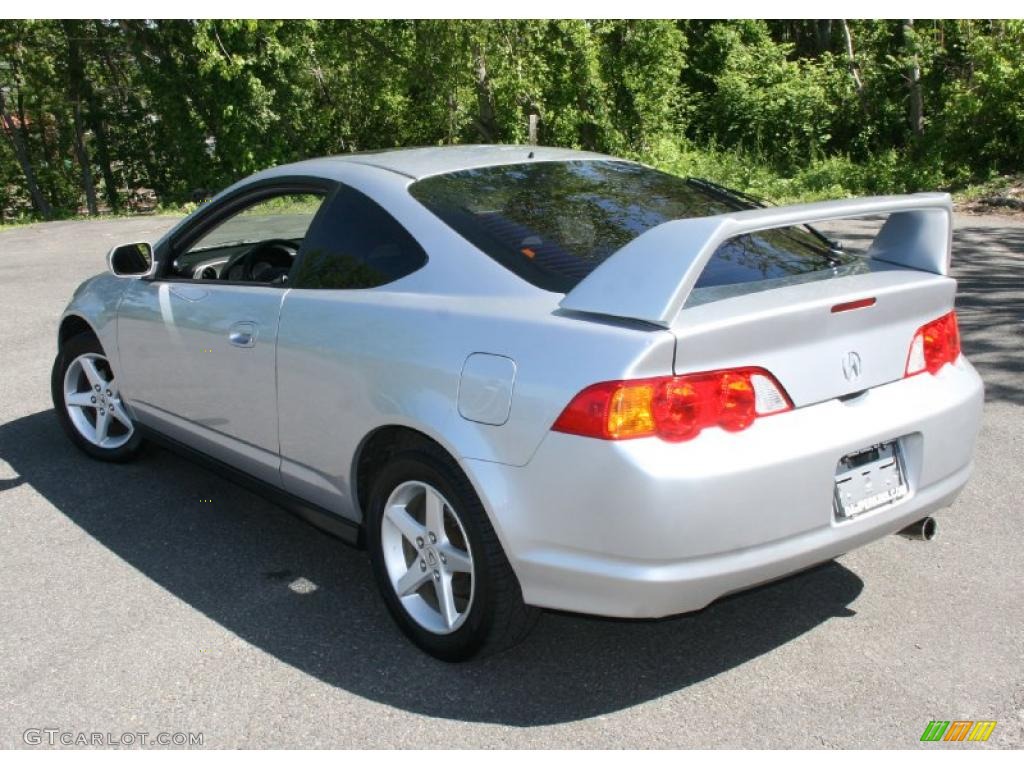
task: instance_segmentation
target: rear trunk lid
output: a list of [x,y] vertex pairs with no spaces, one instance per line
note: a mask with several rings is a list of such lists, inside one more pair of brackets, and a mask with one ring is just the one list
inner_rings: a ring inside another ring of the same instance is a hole
[[848,395],[903,378],[911,343],[917,328],[951,310],[957,283],[949,278],[875,262],[866,273],[769,289],[685,307],[669,327],[677,339],[675,369],[677,374],[746,366],[762,366],[776,377],[797,407]]

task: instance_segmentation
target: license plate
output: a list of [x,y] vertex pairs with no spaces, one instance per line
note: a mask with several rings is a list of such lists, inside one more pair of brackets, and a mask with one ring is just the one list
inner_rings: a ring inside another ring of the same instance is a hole
[[844,456],[838,463],[835,475],[835,502],[837,518],[848,519],[898,500],[909,494],[897,440],[878,444]]

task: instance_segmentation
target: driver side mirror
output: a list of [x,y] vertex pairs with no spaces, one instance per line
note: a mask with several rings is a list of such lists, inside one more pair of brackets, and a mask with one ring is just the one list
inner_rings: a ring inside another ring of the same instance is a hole
[[109,251],[107,258],[108,269],[117,277],[135,277],[143,275],[149,272],[153,263],[153,254],[152,247],[149,243],[141,242],[116,246]]

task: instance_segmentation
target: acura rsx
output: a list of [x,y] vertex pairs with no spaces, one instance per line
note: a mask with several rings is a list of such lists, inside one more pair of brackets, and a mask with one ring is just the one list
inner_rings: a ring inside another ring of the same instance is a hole
[[[616,617],[658,617],[700,609],[723,595],[793,573],[915,524],[929,535],[932,512],[950,504],[968,480],[983,398],[982,381],[960,351],[951,258],[951,204],[947,194],[921,194],[770,207],[721,186],[598,154],[541,147],[465,146],[399,150],[308,160],[260,172],[226,189],[155,241],[112,248],[106,272],[81,284],[61,320],[51,387],[57,415],[71,440],[97,460],[123,461],[136,457],[146,438],[196,456],[267,492],[328,532],[367,548],[384,601],[402,631],[425,651],[449,661],[500,650],[525,636],[542,607]],[[868,249],[854,253],[821,232],[820,223],[852,218],[882,222]]]

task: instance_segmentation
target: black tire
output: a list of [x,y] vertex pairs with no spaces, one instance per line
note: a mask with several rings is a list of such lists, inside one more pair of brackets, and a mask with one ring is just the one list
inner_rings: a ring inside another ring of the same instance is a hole
[[65,402],[64,387],[65,374],[72,362],[82,355],[91,353],[105,357],[105,353],[99,341],[90,333],[81,333],[64,342],[54,362],[51,377],[51,393],[56,414],[62,428],[69,438],[78,448],[91,457],[99,460],[111,462],[126,462],[135,458],[142,449],[143,439],[139,430],[135,429],[131,437],[122,445],[112,448],[107,448],[92,443],[84,437],[72,421]]
[[[372,486],[366,523],[366,539],[375,577],[386,605],[402,632],[420,648],[438,659],[455,662],[502,651],[523,640],[537,621],[540,611],[524,604],[519,584],[479,499],[465,475],[454,461],[442,449],[426,445],[393,456],[377,475]],[[473,558],[473,599],[462,625],[449,634],[436,634],[426,629],[410,617],[397,595],[387,571],[382,546],[382,527],[384,507],[392,492],[400,485],[411,480],[432,485],[449,501],[464,529]]]

